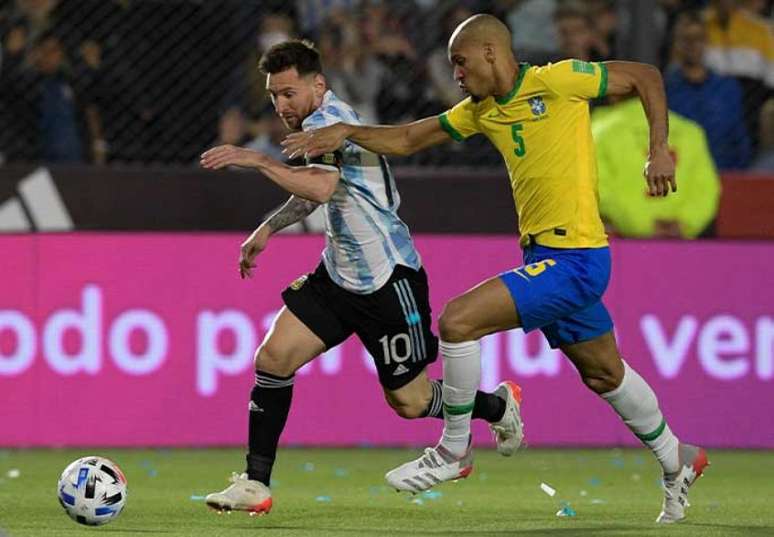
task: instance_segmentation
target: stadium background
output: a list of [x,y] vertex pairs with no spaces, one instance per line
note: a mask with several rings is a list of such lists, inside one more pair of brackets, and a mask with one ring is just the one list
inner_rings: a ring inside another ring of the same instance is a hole
[[[70,461],[91,453],[113,458],[129,477],[129,506],[105,531],[130,535],[229,536],[427,535],[664,535],[653,523],[663,496],[659,466],[604,404],[579,383],[576,372],[536,334],[504,333],[483,339],[483,388],[513,377],[524,387],[527,448],[505,461],[491,449],[477,449],[475,473],[462,484],[448,483],[414,498],[392,493],[382,475],[439,438],[439,420],[401,421],[384,403],[370,360],[354,338],[298,372],[292,409],[271,483],[276,506],[267,518],[217,517],[203,509],[204,494],[220,489],[243,461],[252,353],[280,304],[279,290],[316,264],[323,244],[321,221],[315,214],[272,240],[252,281],[238,280],[238,244],[287,195],[258,174],[236,170],[208,173],[196,166],[201,151],[219,142],[243,144],[277,156],[283,128],[273,114],[254,66],[262,50],[287,36],[309,37],[320,46],[329,83],[370,121],[398,122],[440,112],[459,98],[445,59],[445,42],[455,22],[475,11],[495,13],[510,25],[519,59],[537,63],[565,58],[642,60],[658,65],[670,81],[696,40],[672,33],[683,12],[696,10],[705,18],[710,0],[381,0],[0,0],[0,536],[94,535],[66,519],[54,493],[55,480]],[[633,170],[613,177],[617,197],[630,220],[667,219],[638,239],[606,213],[612,236],[614,272],[607,297],[624,355],[657,391],[665,414],[680,438],[709,448],[712,466],[692,493],[688,520],[668,533],[684,536],[772,535],[774,363],[774,220],[774,54],[771,0],[720,0],[712,3],[741,9],[733,33],[710,29],[706,62],[725,78],[721,92],[681,85],[682,102],[698,122],[671,121],[681,189],[668,205],[646,205],[637,195],[644,150],[627,155],[624,142],[645,135],[624,119],[606,145],[613,162],[631,161]],[[435,317],[446,300],[486,277],[521,263],[511,196],[502,163],[482,138],[449,144],[403,159],[391,159],[402,197],[401,214],[413,230],[430,278]],[[607,102],[594,102],[594,124],[616,115]],[[475,444],[491,448],[488,429],[476,423]],[[682,132],[689,132],[694,146],[681,147]],[[704,166],[693,165],[688,153],[703,156]]]
[[[321,47],[329,83],[370,121],[393,123],[439,113],[457,98],[444,58],[445,42],[456,21],[476,10],[498,14],[513,27],[520,59],[539,62],[567,57],[635,59],[674,69],[671,30],[680,10],[707,8],[702,1],[389,2],[300,0],[293,2],[154,0],[8,0],[0,2],[0,155],[0,401],[2,446],[163,445],[242,445],[253,348],[265,333],[267,320],[280,306],[279,290],[314,265],[322,245],[320,221],[313,216],[276,239],[259,262],[257,278],[243,283],[236,275],[237,247],[245,235],[286,197],[259,175],[232,170],[209,174],[197,168],[197,155],[215,143],[243,144],[279,156],[277,144],[284,133],[269,104],[254,63],[267,46],[291,36],[309,37]],[[741,168],[719,170],[722,189],[717,209],[699,240],[614,238],[615,274],[608,297],[625,355],[654,384],[675,429],[710,447],[774,447],[774,432],[766,413],[774,401],[774,281],[774,185],[771,102],[774,58],[770,43],[762,43],[760,72],[737,75],[743,90],[743,121],[754,151]],[[429,272],[434,311],[480,279],[520,263],[511,198],[500,157],[478,137],[464,144],[448,144],[392,163],[403,198],[402,214],[415,234]],[[300,373],[285,443],[297,445],[419,445],[436,439],[440,423],[403,422],[387,409],[360,343],[352,340]],[[635,445],[622,424],[578,382],[574,371],[535,334],[508,333],[485,340],[485,386],[513,376],[524,384],[531,445]],[[739,2],[740,8],[757,11],[758,22],[771,28],[771,2]],[[554,9],[582,24],[560,27]],[[122,404],[94,405],[122,393]],[[489,443],[487,432],[479,427],[476,441]],[[734,436],[718,424],[734,422]]]

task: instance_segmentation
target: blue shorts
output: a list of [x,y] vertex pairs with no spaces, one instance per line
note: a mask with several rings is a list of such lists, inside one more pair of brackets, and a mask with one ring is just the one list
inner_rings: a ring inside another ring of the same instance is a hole
[[613,329],[612,320],[601,299],[609,281],[611,261],[609,248],[559,249],[534,245],[524,249],[524,265],[499,275],[510,291],[526,333],[540,327],[552,348],[593,339]]

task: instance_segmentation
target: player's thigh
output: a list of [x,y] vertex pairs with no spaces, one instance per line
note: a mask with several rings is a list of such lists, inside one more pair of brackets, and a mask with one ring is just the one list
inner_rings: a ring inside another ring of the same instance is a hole
[[516,305],[507,285],[497,276],[487,280],[468,291],[456,297],[446,304],[439,320],[440,333],[442,341],[455,342],[475,340],[492,333],[507,330],[521,326],[520,316]]
[[390,389],[383,387],[385,398],[390,406],[402,417],[407,418],[417,418],[422,416],[427,409],[432,397],[432,386],[425,369],[413,379],[406,384],[396,389]]
[[285,306],[278,315],[263,343],[256,353],[256,367],[268,372],[283,375],[291,374],[300,367],[324,351],[338,345],[351,335],[352,330],[342,319],[335,309],[337,286],[330,279],[324,267],[320,266],[313,272],[295,280],[282,294]]
[[373,358],[381,385],[388,390],[397,390],[414,380],[437,357],[438,341],[431,328],[431,313],[427,280],[424,270],[416,271],[408,267],[398,266],[386,284],[373,294],[342,297],[341,307],[346,308],[355,332]]
[[287,307],[283,307],[275,318],[269,331],[256,352],[255,361],[255,369],[282,376],[288,376],[326,350],[326,344],[293,313]]

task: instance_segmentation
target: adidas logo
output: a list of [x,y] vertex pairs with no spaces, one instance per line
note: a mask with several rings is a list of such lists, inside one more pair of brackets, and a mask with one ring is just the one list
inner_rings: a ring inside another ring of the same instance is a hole
[[399,364],[395,369],[393,373],[393,376],[404,374],[410,371],[409,370],[409,369],[402,364]]
[[50,172],[45,168],[40,168],[21,180],[17,188],[19,195],[0,203],[0,231],[12,232],[25,231],[68,231],[74,228],[72,220],[57,189]]

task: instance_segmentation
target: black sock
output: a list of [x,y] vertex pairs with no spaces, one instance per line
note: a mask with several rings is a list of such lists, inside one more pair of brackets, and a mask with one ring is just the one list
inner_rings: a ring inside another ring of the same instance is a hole
[[[476,392],[472,417],[474,419],[483,419],[491,423],[501,420],[505,411],[505,400],[491,393],[482,392],[480,390]],[[443,419],[442,389],[442,380],[431,380],[432,392],[432,397],[423,417],[434,417]]]
[[246,457],[248,479],[257,480],[269,486],[272,469],[280,436],[284,428],[290,408],[294,376],[282,377],[256,370],[256,383],[251,392],[249,419],[249,451]]

